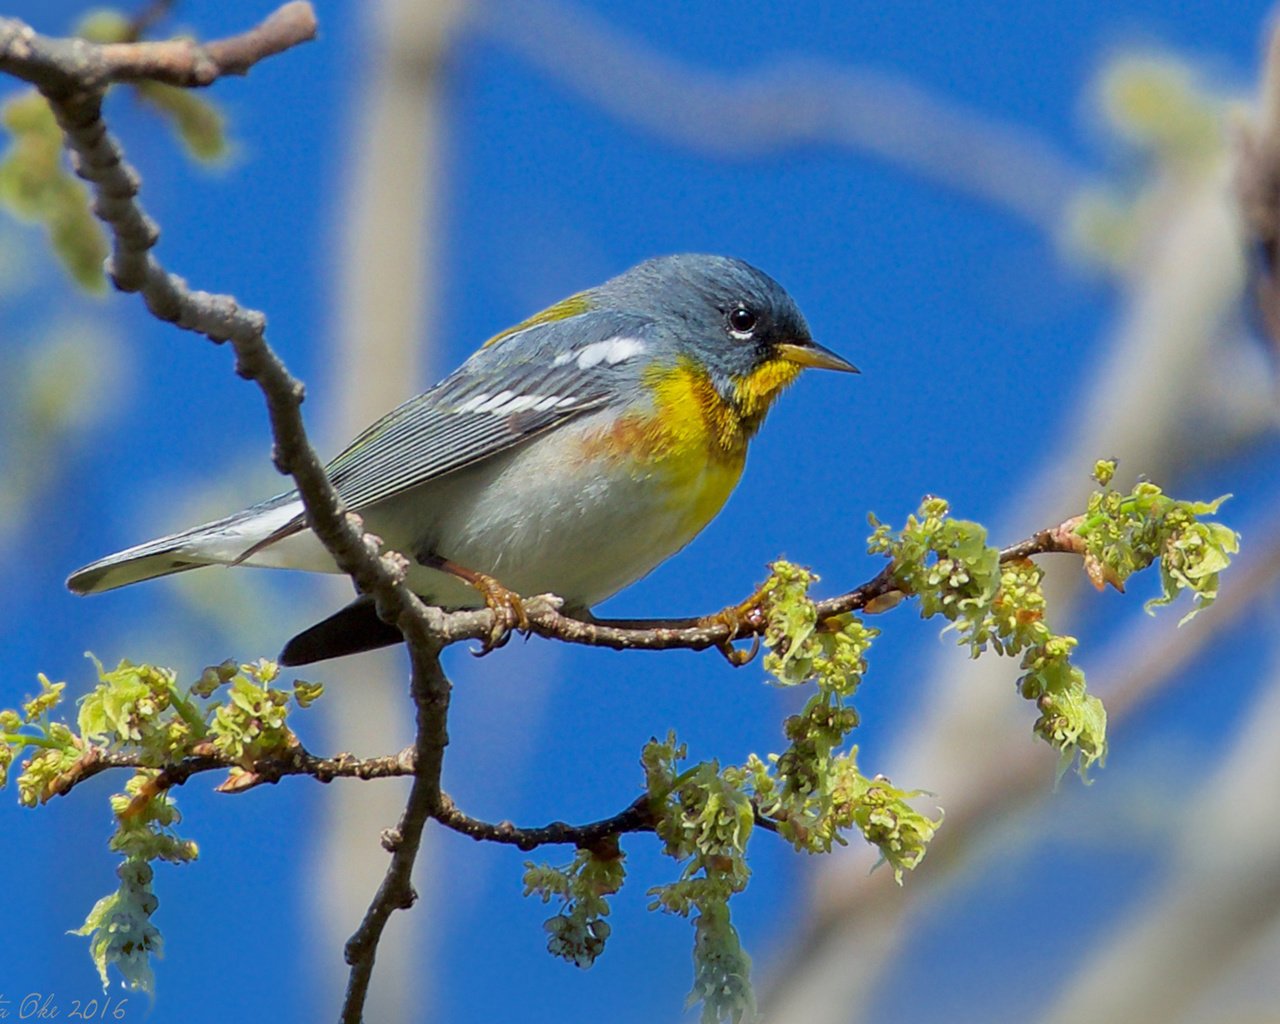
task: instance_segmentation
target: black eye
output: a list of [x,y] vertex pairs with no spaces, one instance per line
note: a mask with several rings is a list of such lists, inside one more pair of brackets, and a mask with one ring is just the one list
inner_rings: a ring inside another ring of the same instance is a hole
[[728,322],[732,331],[739,334],[748,334],[757,326],[757,315],[746,307],[738,306],[728,314]]

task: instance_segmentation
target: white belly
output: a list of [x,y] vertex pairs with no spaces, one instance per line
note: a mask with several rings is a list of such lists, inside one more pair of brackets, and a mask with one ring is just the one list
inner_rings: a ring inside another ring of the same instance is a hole
[[[728,494],[740,468],[733,468],[731,480],[723,466],[683,475],[677,487],[657,469],[592,459],[591,473],[580,464],[580,438],[594,426],[591,416],[511,451],[361,511],[367,529],[413,561],[417,554],[430,553],[492,576],[507,587],[526,596],[549,592],[562,596],[570,606],[590,607],[635,581],[690,542]],[[279,542],[253,556],[248,563],[334,572],[333,562],[309,531]],[[481,601],[473,588],[446,574],[416,565],[409,570],[409,584],[429,602],[450,607],[476,606]],[[693,507],[706,508],[706,515],[690,515]]]

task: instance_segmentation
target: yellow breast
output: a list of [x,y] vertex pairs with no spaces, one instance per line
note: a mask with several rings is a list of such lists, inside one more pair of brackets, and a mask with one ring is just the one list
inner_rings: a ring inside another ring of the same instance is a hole
[[628,462],[634,473],[652,476],[665,493],[668,507],[679,514],[682,528],[691,536],[703,528],[719,512],[741,476],[749,440],[759,427],[773,398],[799,374],[800,367],[782,360],[769,361],[735,383],[733,400],[723,399],[706,372],[684,358],[674,366],[652,367],[644,381],[654,397],[654,410],[622,416],[607,429],[585,440],[590,456]]

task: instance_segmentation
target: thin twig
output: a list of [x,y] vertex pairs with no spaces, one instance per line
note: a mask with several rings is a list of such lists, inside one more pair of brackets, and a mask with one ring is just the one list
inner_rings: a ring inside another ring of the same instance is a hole
[[[339,778],[367,781],[417,775],[417,746],[410,746],[397,753],[361,759],[344,752],[327,758],[314,755],[299,744],[286,754],[246,762],[217,751],[195,753],[159,767],[139,753],[109,750],[90,745],[71,768],[51,781],[43,799],[64,796],[93,777],[112,770],[158,769],[146,795],[185,784],[192,776],[217,771],[233,772],[216,791],[236,794],[289,777],[306,776],[325,784]],[[463,813],[447,794],[440,793],[428,814],[446,828],[477,840],[509,844],[526,851],[542,845],[570,844],[588,847],[611,835],[653,830],[648,794],[642,795],[624,810],[605,819],[577,825],[559,821],[538,827],[519,827],[508,821],[490,823]],[[757,822],[768,829],[777,829],[773,822],[758,815]]]
[[57,39],[39,35],[18,19],[0,18],[0,69],[37,87],[51,102],[90,98],[110,84],[147,80],[185,87],[204,87],[227,75],[243,75],[262,60],[314,38],[317,26],[314,11],[309,3],[295,0],[280,7],[258,26],[242,34],[204,44],[188,39],[98,44],[79,39]]
[[[268,757],[245,763],[216,751],[194,753],[175,762],[159,766],[160,777],[156,788],[164,789],[184,784],[191,776],[213,771],[239,771],[235,777],[246,781],[218,787],[220,791],[238,793],[258,785],[275,783],[288,776],[306,775],[325,783],[340,778],[367,780],[413,775],[415,771],[416,759],[414,747],[408,747],[398,753],[360,759],[346,752],[329,757],[315,756],[299,745],[285,755]],[[71,768],[51,781],[45,799],[66,795],[77,786],[106,771],[158,767],[138,753],[108,750],[90,745]]]
[[610,836],[631,832],[652,831],[654,826],[649,796],[645,793],[622,811],[610,817],[584,825],[572,825],[559,821],[540,827],[519,827],[508,821],[490,823],[472,817],[460,811],[446,794],[435,818],[445,827],[476,840],[514,845],[525,852],[542,845],[571,844],[580,847],[590,847]]

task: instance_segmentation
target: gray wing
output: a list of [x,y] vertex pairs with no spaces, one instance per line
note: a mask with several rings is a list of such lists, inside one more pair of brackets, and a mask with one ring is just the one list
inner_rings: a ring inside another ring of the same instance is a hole
[[[616,393],[639,381],[638,365],[653,339],[653,322],[637,315],[602,311],[532,326],[478,351],[458,370],[426,392],[406,402],[369,427],[325,468],[347,507],[357,511],[422,484],[500,454],[568,420],[604,406]],[[295,531],[303,524],[300,516],[254,549]]]

